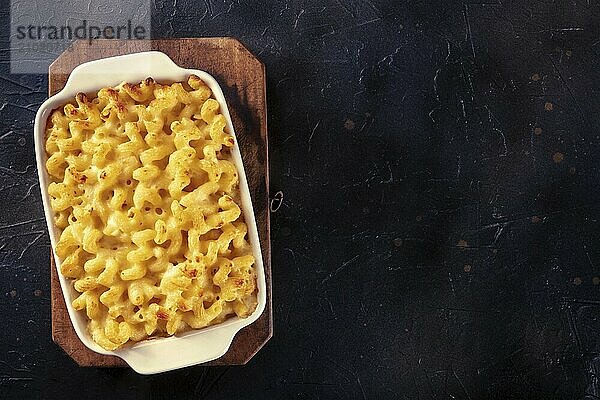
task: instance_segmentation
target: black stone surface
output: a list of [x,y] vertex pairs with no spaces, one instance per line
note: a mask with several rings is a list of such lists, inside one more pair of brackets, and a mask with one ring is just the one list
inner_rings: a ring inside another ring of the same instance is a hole
[[597,1],[349,1],[153,1],[153,37],[233,36],[241,39],[267,66],[272,194],[281,189],[285,195],[284,205],[272,216],[274,337],[247,366],[223,368],[194,367],[149,378],[127,369],[79,369],[50,339],[49,248],[35,168],[32,133],[34,113],[47,95],[47,76],[8,74],[8,8],[3,2],[0,56],[0,347],[0,398],[281,399],[593,399],[600,395],[598,383],[600,368],[600,204],[600,121],[600,7]]

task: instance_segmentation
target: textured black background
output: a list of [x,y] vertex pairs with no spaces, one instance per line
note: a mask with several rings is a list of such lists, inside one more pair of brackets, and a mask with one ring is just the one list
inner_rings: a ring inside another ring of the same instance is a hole
[[[506,399],[597,398],[600,348],[600,227],[598,223],[600,129],[600,7],[597,1],[404,1],[352,0],[259,2],[252,1],[178,0],[153,3],[153,37],[231,36],[240,38],[267,66],[272,193],[282,189],[286,202],[272,218],[274,337],[247,366],[224,368],[196,367],[146,378],[126,369],[80,369],[51,341],[47,236],[34,163],[32,120],[47,91],[47,76],[8,74],[8,27],[2,30],[0,53],[0,309],[0,398],[124,398],[289,399],[293,398]],[[7,25],[8,11],[3,1],[2,20]]]

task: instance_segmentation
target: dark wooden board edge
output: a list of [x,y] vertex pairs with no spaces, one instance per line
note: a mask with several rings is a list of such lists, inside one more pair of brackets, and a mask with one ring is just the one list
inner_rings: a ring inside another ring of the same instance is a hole
[[[267,304],[260,318],[237,334],[228,352],[221,358],[201,365],[234,365],[247,363],[272,336],[272,313],[270,241],[268,148],[266,102],[266,78],[264,65],[238,40],[231,38],[188,38],[145,41],[96,40],[91,45],[86,41],[77,41],[49,67],[49,95],[56,93],[64,86],[72,69],[83,62],[111,56],[150,50],[162,51],[171,57],[180,66],[205,70],[213,75],[223,88],[240,145],[249,182],[258,226],[267,285]],[[53,340],[72,358],[81,366],[93,366],[106,367],[127,366],[119,357],[101,355],[86,348],[77,337],[68,315],[53,259],[51,254],[51,287],[52,333]],[[253,71],[253,79],[240,85],[240,74],[228,74],[226,69],[245,62],[244,72]],[[183,56],[184,52],[213,56],[200,59]],[[255,173],[249,173],[255,164],[259,167]],[[226,47],[228,52],[215,54]],[[255,108],[248,107],[256,102]],[[259,164],[253,163],[255,159]]]

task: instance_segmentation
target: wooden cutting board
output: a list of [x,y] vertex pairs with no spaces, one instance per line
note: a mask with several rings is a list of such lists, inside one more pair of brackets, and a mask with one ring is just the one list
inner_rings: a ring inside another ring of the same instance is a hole
[[[237,40],[232,38],[190,38],[186,39],[151,40],[95,40],[91,44],[86,40],[77,41],[54,61],[49,68],[49,96],[62,89],[71,71],[81,63],[107,57],[151,50],[164,52],[177,64],[183,67],[204,70],[214,76],[223,89],[241,150],[257,221],[267,283],[267,303],[264,313],[256,322],[241,330],[236,336],[228,352],[220,358],[203,365],[234,365],[247,363],[271,337],[272,332],[271,271],[270,255],[268,157],[267,136],[265,67],[254,55]],[[79,340],[69,319],[53,259],[51,254],[51,288],[52,338],[79,366],[99,366],[106,367],[127,366],[119,357],[101,355],[91,351]]]

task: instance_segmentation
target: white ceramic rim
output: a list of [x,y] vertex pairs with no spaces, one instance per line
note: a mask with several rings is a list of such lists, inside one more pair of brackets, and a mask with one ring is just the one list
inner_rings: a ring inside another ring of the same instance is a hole
[[[197,330],[193,330],[169,337],[146,340],[115,351],[107,351],[95,343],[87,332],[87,318],[84,313],[74,310],[71,304],[76,292],[71,281],[66,279],[60,272],[61,262],[54,251],[54,259],[67,309],[77,335],[86,347],[100,354],[113,355],[122,358],[139,374],[151,374],[172,370],[210,361],[219,358],[227,352],[237,332],[257,320],[264,310],[266,303],[266,283],[261,248],[250,194],[237,139],[231,153],[239,173],[241,206],[248,229],[249,240],[256,262],[258,293],[258,304],[256,310],[246,318],[233,317],[220,324]],[[53,221],[53,212],[49,203],[48,186],[49,180],[45,165],[47,158],[45,147],[45,126],[51,111],[72,100],[77,93],[94,93],[102,87],[114,86],[124,81],[134,83],[150,77],[159,82],[169,82],[182,81],[192,74],[198,75],[209,87],[220,106],[220,111],[226,117],[228,131],[235,137],[235,133],[223,92],[217,81],[205,71],[181,68],[165,54],[156,50],[100,59],[79,65],[71,73],[63,89],[45,101],[40,107],[36,115],[34,129],[35,148],[39,180],[45,215],[52,247],[55,248],[59,235]]]

